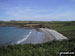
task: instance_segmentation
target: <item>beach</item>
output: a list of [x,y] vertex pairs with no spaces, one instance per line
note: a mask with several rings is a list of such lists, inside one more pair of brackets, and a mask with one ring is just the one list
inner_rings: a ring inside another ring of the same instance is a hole
[[45,40],[46,41],[59,40],[60,40],[69,39],[63,35],[55,30],[50,29],[46,28],[40,28],[46,35],[47,36]]
[[[41,44],[41,43],[50,42],[54,40],[58,40],[58,41],[67,40],[68,38],[66,36],[62,35],[62,34],[54,30],[51,29],[48,29],[48,28],[39,28],[40,31],[42,31],[42,32],[38,32],[38,33],[32,31],[31,34],[27,38],[26,40],[22,42],[21,44]],[[43,33],[42,33],[43,32]]]

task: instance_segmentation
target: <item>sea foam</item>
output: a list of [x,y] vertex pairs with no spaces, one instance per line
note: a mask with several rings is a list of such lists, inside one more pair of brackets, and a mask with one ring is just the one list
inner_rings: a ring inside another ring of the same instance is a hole
[[15,44],[20,44],[21,43],[27,39],[28,39],[29,35],[30,36],[32,32],[31,30],[27,36],[26,34],[26,37],[16,42],[18,43]]

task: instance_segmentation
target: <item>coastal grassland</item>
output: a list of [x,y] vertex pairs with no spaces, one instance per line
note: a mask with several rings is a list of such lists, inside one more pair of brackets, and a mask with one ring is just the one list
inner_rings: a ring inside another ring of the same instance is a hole
[[46,26],[59,32],[66,36],[66,37],[71,38],[75,38],[75,21],[71,21],[69,22],[53,22],[55,23],[51,22],[53,23],[43,24]]
[[61,51],[74,51],[75,49],[75,40],[74,42],[75,39],[71,40],[73,39],[69,40],[66,41],[66,40],[59,42],[60,41],[55,41],[42,44],[38,44],[32,45],[34,44],[29,44],[19,45],[21,44],[16,45],[12,45],[4,46],[0,47],[0,56],[58,56],[60,50]]
[[58,41],[54,41],[41,44],[34,44],[36,45],[32,44],[28,44],[20,45],[21,44],[15,45],[1,46],[0,47],[0,56],[58,56],[59,55],[59,51],[75,51],[75,22],[73,21],[69,22],[36,22],[38,23],[48,27],[49,28],[56,30],[64,35],[69,38],[68,40]]

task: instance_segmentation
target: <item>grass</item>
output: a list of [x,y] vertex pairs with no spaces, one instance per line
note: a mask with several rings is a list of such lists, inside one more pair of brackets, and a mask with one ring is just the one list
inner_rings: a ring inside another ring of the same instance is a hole
[[69,40],[58,41],[54,41],[41,44],[34,44],[36,45],[32,44],[28,44],[20,45],[21,44],[15,45],[1,46],[0,47],[0,56],[58,56],[60,51],[75,51],[75,22],[47,22],[43,23],[43,25],[48,26],[50,28],[54,29],[58,31],[69,38]]
[[70,30],[68,31],[75,30],[75,26],[71,25],[73,26],[66,26],[58,27],[52,28],[58,31],[66,31]]
[[[48,42],[48,43],[44,43],[44,44],[37,44],[37,45],[32,45],[32,44],[25,44],[25,45],[8,45],[8,46],[2,46],[2,47],[0,47],[0,56],[58,56],[59,55],[59,51],[74,51],[75,50],[75,43],[73,43],[73,41],[69,40],[66,41],[64,40],[64,42],[61,41],[60,43],[59,41],[53,41],[53,42],[50,42],[50,43]],[[74,39],[75,40],[75,39]],[[74,42],[75,42],[75,41]],[[64,46],[65,45],[65,46]]]

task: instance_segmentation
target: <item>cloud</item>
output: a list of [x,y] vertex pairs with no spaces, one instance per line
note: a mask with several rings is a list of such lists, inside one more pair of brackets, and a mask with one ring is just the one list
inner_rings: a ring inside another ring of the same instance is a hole
[[[75,20],[74,18],[75,18],[74,14],[75,15],[75,12],[71,10],[67,10],[66,7],[60,7],[60,8],[59,7],[54,9],[51,9],[49,8],[49,9],[40,9],[41,8],[37,9],[37,8],[32,8],[32,7],[1,7],[3,10],[5,10],[5,13],[7,15],[6,18],[11,19],[11,20],[39,20],[42,21],[42,20],[44,21],[47,20],[47,21],[50,20],[50,21],[55,21],[56,19],[58,22],[59,20]],[[0,17],[1,19],[2,17]],[[65,8],[65,9],[64,9]],[[65,9],[66,9],[66,10]]]

